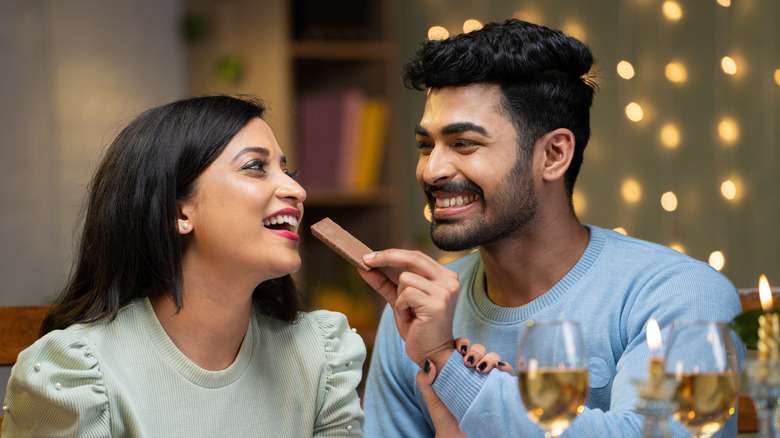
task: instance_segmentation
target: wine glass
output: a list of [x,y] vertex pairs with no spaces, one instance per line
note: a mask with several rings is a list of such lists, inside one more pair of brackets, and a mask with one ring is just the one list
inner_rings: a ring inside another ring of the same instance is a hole
[[547,437],[558,437],[570,424],[579,412],[583,410],[588,388],[587,354],[579,325],[574,322],[557,320],[559,321],[529,321],[520,342],[517,373],[521,398],[531,419],[544,430]]
[[709,437],[720,429],[734,412],[738,394],[739,372],[735,348],[725,323],[715,322],[689,321],[691,322],[675,322],[672,327],[665,360],[665,373],[677,380],[678,386],[675,397],[678,407],[673,417],[685,426],[694,437],[701,438]]

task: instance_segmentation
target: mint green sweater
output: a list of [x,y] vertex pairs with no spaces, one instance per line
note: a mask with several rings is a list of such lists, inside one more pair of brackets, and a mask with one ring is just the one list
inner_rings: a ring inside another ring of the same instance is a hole
[[21,436],[74,437],[142,436],[147,437],[358,437],[363,435],[363,415],[355,388],[360,381],[365,349],[361,337],[349,329],[344,315],[325,311],[303,313],[295,324],[288,325],[254,313],[236,360],[228,369],[216,372],[207,371],[195,365],[179,351],[163,329],[147,299],[139,299],[122,309],[113,322],[76,325],[49,333],[20,354],[11,374],[4,404],[8,407],[1,432],[4,438]]

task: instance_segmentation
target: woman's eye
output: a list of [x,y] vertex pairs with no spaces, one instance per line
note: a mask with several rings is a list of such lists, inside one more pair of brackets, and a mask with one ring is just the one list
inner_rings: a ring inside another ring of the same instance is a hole
[[241,170],[255,170],[260,171],[264,173],[266,173],[266,171],[265,167],[267,164],[267,162],[262,160],[252,160],[244,165]]
[[299,175],[299,171],[297,170],[293,172],[292,172],[285,170],[285,174],[294,180],[298,180],[297,179]]

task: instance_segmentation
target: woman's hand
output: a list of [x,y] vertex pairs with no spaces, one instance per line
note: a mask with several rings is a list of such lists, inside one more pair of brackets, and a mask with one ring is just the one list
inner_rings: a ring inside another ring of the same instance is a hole
[[[437,374],[436,365],[431,361],[426,361],[422,370],[417,374],[416,379],[417,384],[420,389],[427,406],[436,430],[436,437],[466,437],[459,429],[457,420],[435,392],[432,386]],[[459,338],[454,341],[457,351],[464,356],[464,364],[470,368],[475,368],[477,372],[486,373],[495,368],[508,373],[514,375],[511,365],[503,362],[498,354],[492,352],[488,353],[482,344],[471,344],[467,338]]]
[[464,364],[470,368],[474,368],[480,373],[484,374],[495,368],[501,371],[506,372],[514,376],[514,371],[511,365],[503,361],[497,353],[491,352],[487,352],[485,347],[480,344],[471,344],[467,338],[460,337],[455,342],[457,351],[464,356]]

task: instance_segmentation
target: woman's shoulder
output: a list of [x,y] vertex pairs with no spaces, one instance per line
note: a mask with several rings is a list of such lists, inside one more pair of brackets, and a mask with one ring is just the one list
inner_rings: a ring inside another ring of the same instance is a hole
[[86,337],[82,326],[74,326],[64,330],[56,330],[47,334],[19,354],[17,362],[12,370],[8,385],[6,398],[10,415],[6,419],[4,427],[19,431],[35,428],[45,428],[46,424],[38,423],[38,418],[48,418],[64,430],[73,427],[75,431],[84,426],[95,427],[101,430],[108,425],[107,410],[108,398],[106,392],[103,376],[92,346]]

